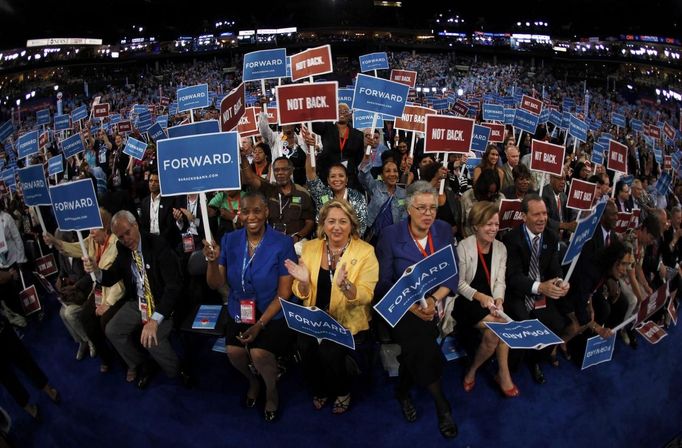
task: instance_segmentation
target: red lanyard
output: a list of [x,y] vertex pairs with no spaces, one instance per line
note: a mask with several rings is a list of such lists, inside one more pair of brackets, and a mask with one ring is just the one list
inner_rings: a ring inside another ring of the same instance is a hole
[[108,236],[106,241],[104,245],[98,247],[96,253],[96,261],[98,265],[99,263],[99,262],[108,245],[110,236]]
[[[478,242],[476,242],[478,255],[484,270],[488,284],[492,289],[490,274],[490,272]],[[492,244],[491,246],[491,251],[492,249]]]
[[[414,242],[419,250],[425,258],[429,256],[425,249],[414,236],[408,224],[408,230],[410,233]],[[427,235],[427,238],[429,249],[432,255],[434,251],[432,236],[430,230],[429,231]]]
[[346,129],[343,137],[340,137],[339,146],[340,144],[340,151],[342,155],[348,139],[349,133],[349,128],[347,127]]
[[267,166],[267,162],[263,167],[259,169],[258,165],[254,164],[255,169],[257,176],[259,176],[260,177]]

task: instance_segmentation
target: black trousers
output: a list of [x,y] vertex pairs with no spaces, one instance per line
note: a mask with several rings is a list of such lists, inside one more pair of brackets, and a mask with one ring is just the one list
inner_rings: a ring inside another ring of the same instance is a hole
[[[327,340],[322,340],[320,344],[315,338],[299,333],[297,337],[297,346],[302,359],[304,379],[310,386],[315,397],[333,397],[344,396],[350,393],[352,379],[347,367],[347,357],[352,356],[353,351],[346,347]],[[356,345],[366,338],[368,332],[364,331],[354,335]]]
[[[24,314],[19,297],[20,288],[17,281],[10,279],[9,281],[0,285],[0,301],[2,301],[13,311],[18,314],[23,316]],[[17,269],[20,268],[16,265],[12,266]],[[10,269],[0,269],[5,272]]]
[[438,334],[436,321],[425,321],[408,311],[393,329],[393,339],[401,346],[401,353],[398,357],[399,365],[399,393],[406,394],[412,385],[426,387],[440,379],[442,375],[445,361],[441,348],[436,342]]
[[37,364],[30,353],[23,344],[9,324],[5,321],[0,323],[0,382],[8,391],[13,398],[21,407],[25,407],[29,402],[29,394],[18,378],[13,367],[20,369],[37,389],[43,389],[48,383],[48,379],[42,370]]

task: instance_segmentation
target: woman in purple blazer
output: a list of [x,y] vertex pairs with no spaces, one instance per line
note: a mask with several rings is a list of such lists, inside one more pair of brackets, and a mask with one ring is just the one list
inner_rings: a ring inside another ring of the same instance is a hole
[[[426,309],[417,301],[393,329],[393,338],[401,347],[399,377],[396,395],[405,419],[409,422],[414,422],[418,416],[408,393],[414,384],[427,388],[435,402],[440,433],[447,438],[455,438],[458,430],[452,418],[450,405],[442,390],[441,381],[444,364],[444,357],[436,340],[438,333],[436,322],[436,303],[457,291],[458,279],[457,274],[446,282],[433,288],[425,295]],[[382,298],[401,276],[407,268],[444,247],[453,243],[452,228],[448,223],[435,219],[438,206],[437,192],[429,182],[417,181],[408,187],[406,200],[408,219],[384,228],[381,233],[376,250],[380,268],[379,280],[375,292],[376,299]]]

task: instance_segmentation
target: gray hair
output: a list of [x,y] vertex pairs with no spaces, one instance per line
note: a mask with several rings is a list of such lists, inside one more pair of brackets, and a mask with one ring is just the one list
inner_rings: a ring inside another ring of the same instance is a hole
[[120,210],[114,214],[111,220],[111,228],[113,233],[113,228],[119,220],[125,220],[131,225],[136,224],[137,221],[134,215],[130,211],[126,210]]
[[406,207],[409,207],[412,203],[414,196],[424,194],[432,194],[434,197],[434,199],[437,203],[438,197],[438,192],[435,187],[433,187],[431,183],[423,180],[419,180],[409,185],[406,190]]
[[682,206],[678,205],[676,205],[672,207],[670,211],[671,215],[675,213],[682,213]]

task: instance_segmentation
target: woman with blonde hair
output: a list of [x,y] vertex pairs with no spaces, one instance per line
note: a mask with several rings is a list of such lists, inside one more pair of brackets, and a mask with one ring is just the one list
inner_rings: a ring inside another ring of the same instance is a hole
[[457,248],[459,263],[459,274],[458,295],[454,303],[453,316],[460,327],[465,330],[475,328],[481,333],[481,339],[472,362],[464,377],[463,387],[466,392],[471,392],[475,385],[476,370],[495,353],[498,364],[498,374],[494,377],[505,397],[515,397],[520,394],[511,379],[508,364],[509,347],[505,344],[489,329],[483,324],[487,322],[505,322],[500,313],[503,309],[507,255],[506,247],[499,241],[495,239],[499,229],[499,217],[497,204],[486,201],[479,201],[473,205],[468,217],[470,225],[474,233],[460,242]]
[[[360,239],[359,230],[360,225],[356,214],[346,201],[333,199],[320,208],[317,238],[303,243],[300,261],[286,260],[285,265],[294,279],[293,293],[303,300],[305,306],[318,308],[327,312],[352,334],[357,344],[366,338],[371,317],[371,304],[379,270],[378,262],[372,246]],[[320,410],[330,398],[334,398],[332,413],[339,414],[346,412],[350,405],[350,377],[346,368],[346,359],[352,352],[348,348],[326,340],[319,343],[313,338],[299,333],[298,344],[303,360],[304,374],[313,391],[313,407]]]

